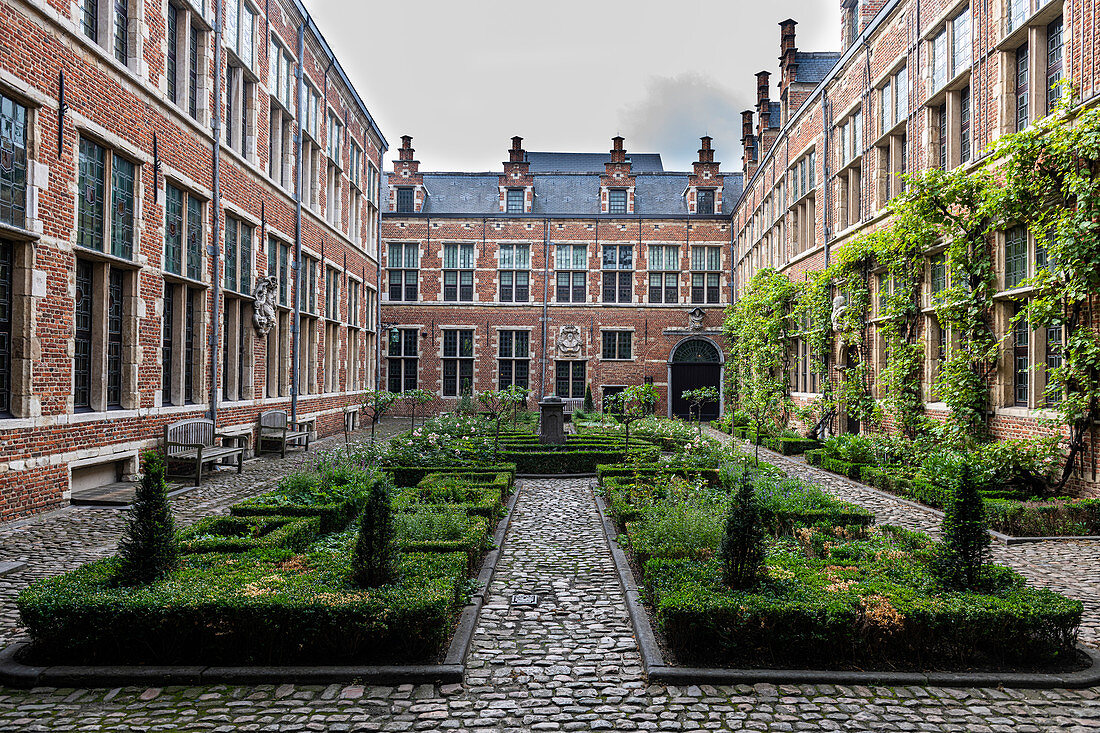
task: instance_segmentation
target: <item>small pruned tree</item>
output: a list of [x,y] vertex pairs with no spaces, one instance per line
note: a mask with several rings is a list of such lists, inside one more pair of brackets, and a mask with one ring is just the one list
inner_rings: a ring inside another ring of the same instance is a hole
[[388,482],[379,479],[374,481],[359,521],[359,531],[353,551],[351,566],[355,584],[367,588],[380,586],[392,581],[396,574],[395,559],[393,510]]
[[974,589],[980,585],[986,568],[989,564],[991,539],[988,532],[983,498],[979,492],[969,464],[963,462],[958,471],[955,484],[944,508],[944,517],[941,525],[943,540],[937,560],[941,579],[949,586],[961,589]]
[[119,544],[118,554],[121,561],[118,572],[118,579],[121,584],[128,585],[148,584],[161,577],[175,567],[178,557],[178,550],[175,540],[173,519],[169,502],[164,460],[158,452],[146,451],[142,457],[142,479],[130,508],[127,529]]
[[499,453],[499,444],[500,424],[511,405],[508,390],[500,391],[484,391],[477,394],[477,400],[494,424],[494,461]]
[[505,399],[512,413],[512,418],[513,426],[518,425],[518,417],[521,411],[525,410],[530,393],[530,388],[517,385],[513,385],[502,391],[505,396]]
[[363,397],[362,406],[371,422],[371,444],[375,444],[376,425],[392,407],[400,395],[386,390],[372,390],[366,391]]
[[410,413],[410,429],[415,430],[417,411],[419,406],[429,404],[435,401],[436,397],[434,393],[418,388],[419,389],[407,390],[400,393],[400,399],[406,403],[409,407]]
[[723,535],[720,541],[719,551],[724,583],[733,589],[744,589],[752,587],[760,577],[763,568],[765,555],[764,540],[764,530],[759,503],[756,498],[753,479],[746,468],[738,481],[738,486],[727,517]]
[[595,411],[595,407],[590,384],[586,384],[582,408],[585,413],[591,413]]
[[625,427],[625,449],[628,453],[630,449],[630,424],[651,414],[658,397],[657,392],[651,384],[629,386],[608,400],[618,419]]
[[701,414],[704,406],[718,402],[720,398],[720,394],[718,389],[713,387],[701,387],[690,390],[686,390],[682,392],[682,398],[690,403],[690,411],[696,415],[696,420],[699,433],[701,436]]

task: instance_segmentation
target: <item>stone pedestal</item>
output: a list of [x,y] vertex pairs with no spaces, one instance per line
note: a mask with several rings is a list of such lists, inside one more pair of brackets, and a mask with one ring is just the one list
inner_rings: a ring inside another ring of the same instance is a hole
[[539,401],[540,415],[540,442],[550,444],[562,445],[566,443],[566,439],[564,431],[564,404],[560,397],[554,396],[548,396]]

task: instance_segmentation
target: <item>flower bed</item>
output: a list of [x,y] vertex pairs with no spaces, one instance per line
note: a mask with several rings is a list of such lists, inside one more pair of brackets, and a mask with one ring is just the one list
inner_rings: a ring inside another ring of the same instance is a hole
[[[641,588],[658,628],[678,663],[728,667],[935,669],[1071,666],[1075,661],[1075,642],[1083,605],[1047,590],[1028,589],[1020,576],[1006,568],[988,567],[981,588],[964,592],[944,586],[933,569],[938,548],[927,536],[892,527],[870,527],[867,512],[855,512],[799,482],[767,475],[756,478],[757,496],[768,531],[764,569],[756,584],[740,591],[724,584],[719,552],[730,491],[680,486],[635,486],[623,542],[641,571]],[[609,477],[606,483],[614,514],[616,484],[622,477]],[[740,480],[727,474],[731,490]],[[774,521],[785,511],[788,521]]]
[[[322,471],[288,475],[275,490],[232,506],[233,516],[208,518],[177,534],[181,557],[152,583],[126,584],[120,574],[120,559],[113,557],[85,565],[70,573],[36,582],[21,593],[16,604],[32,639],[30,664],[236,665],[433,663],[440,659],[468,590],[468,579],[488,545],[490,520],[500,515],[500,502],[511,486],[509,471],[468,475],[485,485],[468,487],[461,478],[449,477],[469,490],[461,496],[441,489],[435,473],[419,480],[424,487],[404,490],[418,501],[396,495],[401,510],[393,517],[396,571],[392,579],[368,588],[354,582],[353,554],[360,528],[343,529],[361,508],[381,474],[321,457]],[[472,496],[482,503],[472,508],[462,500]]]

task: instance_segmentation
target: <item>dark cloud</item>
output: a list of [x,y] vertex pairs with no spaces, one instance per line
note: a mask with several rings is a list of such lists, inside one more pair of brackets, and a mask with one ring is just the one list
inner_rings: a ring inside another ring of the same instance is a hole
[[730,170],[738,168],[741,153],[740,134],[740,110],[746,108],[746,102],[738,92],[721,85],[709,77],[696,72],[688,72],[669,77],[653,76],[646,81],[644,98],[623,108],[620,113],[621,133],[627,140],[628,148],[642,152],[661,152],[667,169],[689,170],[691,162],[697,159],[699,137],[708,133],[714,140],[718,159]]

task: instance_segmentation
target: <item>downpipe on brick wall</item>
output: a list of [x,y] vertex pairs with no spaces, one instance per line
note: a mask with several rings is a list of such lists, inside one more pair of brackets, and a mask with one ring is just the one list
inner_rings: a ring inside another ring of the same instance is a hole
[[218,268],[220,261],[220,223],[221,217],[220,166],[222,82],[223,36],[223,15],[222,2],[218,0],[215,4],[215,67],[216,73],[213,124],[212,185],[212,243],[211,247],[212,263],[212,306],[213,314],[209,342],[210,364],[210,419],[216,429],[217,423],[218,395],[218,372],[220,336],[221,292]]
[[291,387],[291,421],[297,421],[297,404],[299,389],[299,375],[300,305],[302,238],[302,197],[303,175],[302,161],[303,143],[303,102],[302,98],[304,81],[304,40],[306,19],[304,19],[298,30],[297,98],[296,103],[296,165],[297,170],[295,192],[295,249],[293,303],[293,313],[291,325],[292,354]]

